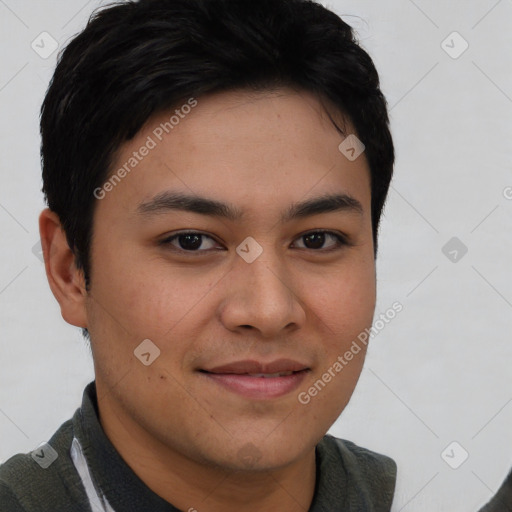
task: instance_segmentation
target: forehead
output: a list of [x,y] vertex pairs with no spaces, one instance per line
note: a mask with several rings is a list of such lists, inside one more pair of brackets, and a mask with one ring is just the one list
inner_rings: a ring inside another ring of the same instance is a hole
[[[340,152],[339,147],[345,137],[335,127],[328,115],[336,116],[335,112],[326,112],[319,101],[309,93],[283,89],[272,92],[250,92],[240,91],[224,92],[197,98],[185,99],[182,105],[153,116],[133,139],[123,145],[118,152],[111,176],[124,168],[123,176],[107,195],[105,204],[117,196],[116,203],[133,212],[141,203],[167,190],[175,190],[229,201],[248,208],[259,205],[263,207],[270,202],[294,202],[311,194],[324,195],[333,191],[359,197],[359,202],[369,204],[370,194],[369,170],[364,154],[352,162]],[[349,135],[354,129],[338,115],[336,119]]]

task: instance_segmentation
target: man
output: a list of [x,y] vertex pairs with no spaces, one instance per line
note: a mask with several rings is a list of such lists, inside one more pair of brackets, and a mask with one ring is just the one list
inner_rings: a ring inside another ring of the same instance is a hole
[[275,511],[390,511],[397,468],[393,459],[325,434],[348,403],[361,371],[375,308],[378,224],[392,175],[394,154],[385,101],[372,60],[357,44],[350,27],[323,6],[307,0],[137,0],[101,9],[63,52],[43,104],[41,122],[44,193],[49,207],[40,215],[40,231],[48,280],[66,322],[82,328],[92,348],[96,379],[85,389],[82,407],[47,442],[29,454],[12,456],[0,469],[1,511]]

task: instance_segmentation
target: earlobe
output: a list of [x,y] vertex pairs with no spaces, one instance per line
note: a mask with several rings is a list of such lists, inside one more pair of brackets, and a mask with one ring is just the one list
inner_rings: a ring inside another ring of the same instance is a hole
[[75,263],[75,257],[67,242],[66,236],[57,214],[49,209],[44,209],[39,216],[39,228],[47,278],[52,292],[60,306],[62,316],[66,322],[78,327],[87,327],[87,320],[85,304],[87,293],[85,289],[85,283],[82,271],[77,269]]

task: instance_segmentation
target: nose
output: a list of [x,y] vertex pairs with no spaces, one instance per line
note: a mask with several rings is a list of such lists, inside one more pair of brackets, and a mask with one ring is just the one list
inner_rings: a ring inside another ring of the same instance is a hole
[[225,327],[232,331],[257,330],[261,337],[272,338],[292,331],[299,328],[304,324],[306,316],[304,308],[296,290],[297,287],[286,268],[275,258],[271,259],[267,250],[264,255],[249,264],[241,258],[235,262],[235,266],[229,276],[225,293],[225,297],[220,306],[220,314],[221,320]]

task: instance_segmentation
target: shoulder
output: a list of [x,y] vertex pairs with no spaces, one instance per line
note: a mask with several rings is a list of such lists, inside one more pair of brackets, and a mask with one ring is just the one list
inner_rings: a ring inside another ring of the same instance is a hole
[[[68,420],[57,430],[48,443],[35,448],[32,452],[16,454],[0,465],[0,501],[2,505],[1,512],[29,512],[43,508],[51,503],[57,505],[57,497],[61,491],[67,492],[67,489],[63,489],[72,474],[72,462],[69,456],[69,449],[73,435],[72,421]],[[45,499],[50,500],[45,504]]]
[[11,457],[0,466],[0,501],[2,504],[2,512],[17,512],[26,510],[22,503],[24,499],[24,495],[32,491],[31,487],[41,481],[41,477],[34,471],[36,463],[32,458],[30,454],[24,454],[20,453]]
[[350,441],[340,439],[328,434],[324,437],[317,447],[320,449],[322,458],[326,461],[328,466],[338,468],[337,473],[345,480],[344,491],[353,507],[349,510],[356,510],[358,506],[366,510],[379,511],[389,511],[393,500],[395,490],[397,473],[397,466],[394,460],[390,457],[359,446]]
[[378,453],[357,445],[355,443],[329,435],[325,435],[324,439],[327,444],[331,446],[331,449],[337,449],[341,455],[344,461],[351,471],[358,472],[362,474],[385,474],[395,479],[397,471],[397,466],[394,460],[389,456]]
[[[12,490],[0,477],[0,501],[2,509],[2,512],[25,512],[25,510],[22,506]],[[2,467],[0,466],[0,472]]]

